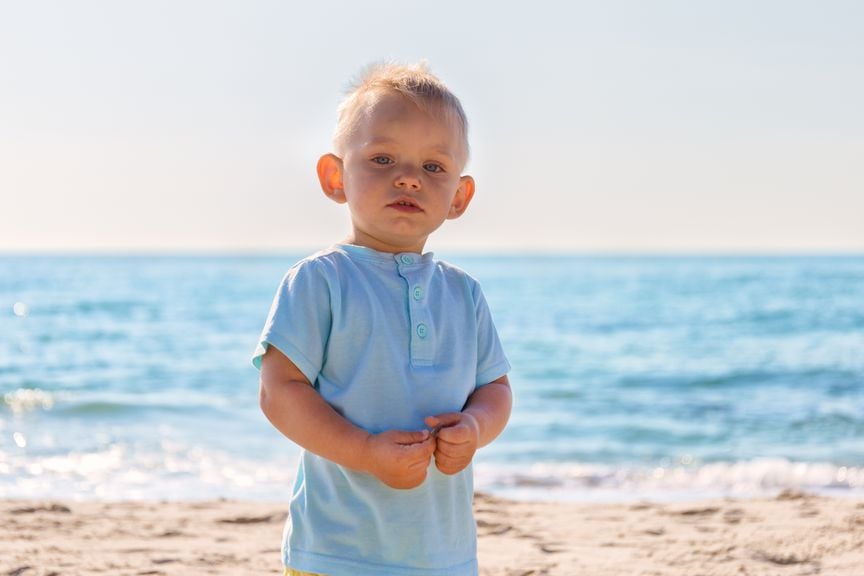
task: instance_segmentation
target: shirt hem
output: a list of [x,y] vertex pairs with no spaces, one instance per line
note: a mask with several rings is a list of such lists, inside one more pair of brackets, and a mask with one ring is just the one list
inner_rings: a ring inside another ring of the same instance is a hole
[[511,366],[508,361],[504,360],[478,374],[476,380],[476,385],[479,387],[488,384],[509,373]]
[[323,574],[327,576],[477,576],[479,569],[476,558],[464,563],[443,568],[403,567],[397,567],[372,563],[363,563],[336,557],[314,553],[295,550],[289,550],[283,560],[285,566],[297,570]]
[[[272,346],[279,350],[283,355],[290,359],[312,384],[316,381],[319,369],[311,362],[306,357],[297,347],[291,344],[277,332],[272,332],[260,342],[261,349],[265,351],[267,347]],[[261,359],[264,353],[263,352],[253,357],[253,364],[260,370]]]

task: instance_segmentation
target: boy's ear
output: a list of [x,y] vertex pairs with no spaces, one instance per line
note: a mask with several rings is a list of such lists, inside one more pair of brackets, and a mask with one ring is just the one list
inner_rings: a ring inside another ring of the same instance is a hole
[[475,182],[472,176],[461,176],[458,188],[451,204],[449,213],[447,219],[455,219],[459,217],[465,212],[473,197],[475,190]]
[[322,190],[327,197],[336,202],[341,204],[346,202],[346,197],[344,192],[343,177],[343,164],[340,158],[331,153],[320,156],[317,166],[317,173]]

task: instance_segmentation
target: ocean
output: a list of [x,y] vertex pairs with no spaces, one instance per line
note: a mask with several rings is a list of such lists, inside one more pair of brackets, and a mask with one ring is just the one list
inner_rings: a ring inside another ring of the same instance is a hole
[[[864,497],[864,256],[734,257],[704,256],[472,256],[440,253],[441,257],[465,268],[482,283],[513,370],[514,412],[505,433],[475,457],[476,488],[511,497],[594,501],[675,500],[722,496],[755,497],[790,489]],[[228,498],[284,500],[290,495],[299,449],[272,428],[258,409],[257,373],[249,361],[276,288],[283,274],[302,254],[270,256],[0,256],[0,497],[122,500]]]

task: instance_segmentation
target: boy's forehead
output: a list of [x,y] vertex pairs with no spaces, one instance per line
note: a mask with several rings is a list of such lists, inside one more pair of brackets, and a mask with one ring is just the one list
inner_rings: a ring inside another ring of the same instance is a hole
[[463,154],[465,146],[463,130],[456,114],[446,104],[430,101],[420,103],[396,92],[380,91],[376,94],[367,96],[362,109],[357,116],[355,127],[356,132],[366,132],[364,140],[376,136],[367,132],[373,128],[399,126],[410,119],[423,118],[433,121],[434,125],[450,132],[454,144],[459,148],[458,153]]
[[373,118],[377,121],[393,121],[397,122],[410,116],[414,116],[419,112],[442,127],[455,128],[453,115],[444,104],[432,101],[415,100],[396,92],[384,91],[377,91],[377,93],[370,93],[366,99],[359,120]]

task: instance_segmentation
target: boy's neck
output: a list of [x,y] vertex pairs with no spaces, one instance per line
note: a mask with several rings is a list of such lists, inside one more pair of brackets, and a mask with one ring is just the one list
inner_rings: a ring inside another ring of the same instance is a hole
[[368,248],[380,252],[393,254],[406,253],[410,253],[423,254],[423,250],[425,246],[425,238],[418,243],[414,244],[397,245],[390,243],[384,242],[368,235],[359,234],[352,232],[342,243]]

